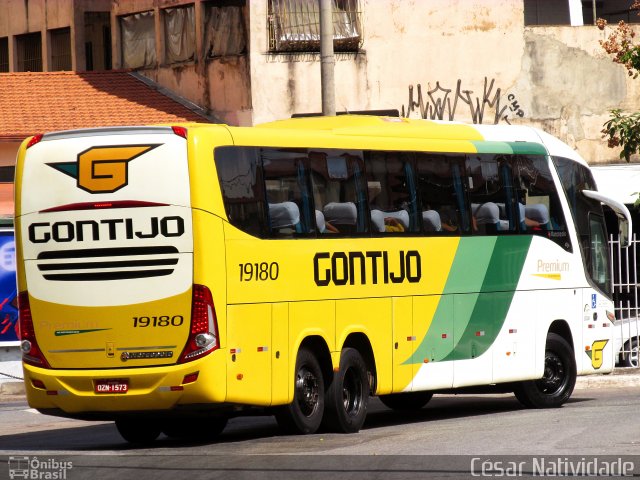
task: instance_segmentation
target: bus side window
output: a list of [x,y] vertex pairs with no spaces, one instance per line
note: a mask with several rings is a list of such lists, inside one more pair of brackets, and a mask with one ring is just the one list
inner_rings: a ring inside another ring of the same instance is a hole
[[517,186],[517,195],[520,207],[523,230],[530,234],[545,236],[566,248],[568,237],[565,220],[556,187],[550,172],[546,158],[542,156],[516,155],[513,160],[514,180]]
[[372,229],[373,233],[407,233],[420,231],[420,219],[418,215],[414,176],[409,154],[405,152],[366,151],[365,156],[366,176]]
[[266,237],[268,232],[267,219],[264,198],[264,185],[262,177],[262,168],[257,147],[245,147],[225,146],[214,148],[214,158],[222,192],[226,213],[231,224],[249,234],[260,237]]
[[473,233],[480,235],[493,235],[517,232],[519,228],[519,209],[515,201],[515,192],[512,173],[508,158],[503,155],[483,154],[467,155],[467,183],[469,200],[471,205],[473,224]]
[[458,235],[468,231],[469,225],[464,189],[461,174],[464,157],[452,155],[438,154],[416,153],[416,187],[421,213],[422,231],[429,235]]
[[363,165],[361,152],[329,149],[309,151],[309,160],[312,196],[315,210],[314,215],[318,233],[323,234],[359,235],[369,232],[369,224]]
[[305,165],[307,161],[307,150],[263,148],[261,152],[261,156],[267,201],[269,206],[268,214],[270,233],[271,237],[286,237],[299,236],[315,232],[316,227],[309,183],[308,170]]

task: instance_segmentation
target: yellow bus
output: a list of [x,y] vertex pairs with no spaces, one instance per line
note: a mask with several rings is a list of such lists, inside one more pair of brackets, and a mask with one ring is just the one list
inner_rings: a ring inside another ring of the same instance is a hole
[[613,367],[611,289],[602,202],[618,212],[622,233],[628,232],[629,210],[598,193],[587,164],[569,147],[541,130],[512,126],[486,126],[367,116],[341,116],[284,120],[254,127],[197,124],[95,129],[47,133],[26,139],[18,153],[15,196],[21,343],[28,403],[43,413],[82,419],[114,420],[121,435],[130,442],[151,442],[159,436],[210,438],[221,433],[230,417],[258,409],[273,413],[286,431],[311,434],[322,426],[337,432],[357,432],[362,427],[372,394],[393,410],[423,408],[434,393],[478,388],[513,392],[524,405],[536,408],[561,406],[571,396],[577,375],[610,372]]

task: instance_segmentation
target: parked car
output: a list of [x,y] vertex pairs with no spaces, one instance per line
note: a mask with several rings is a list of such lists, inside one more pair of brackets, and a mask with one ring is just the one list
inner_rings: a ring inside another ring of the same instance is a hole
[[632,237],[628,248],[620,250],[617,235],[617,222],[615,214],[607,215],[607,227],[610,234],[610,252],[613,269],[613,288],[616,316],[614,339],[614,349],[617,353],[616,365],[628,367],[639,367],[640,323],[640,279],[638,275],[640,271],[640,210],[633,205],[638,198],[640,190],[640,164],[619,164],[617,165],[595,166],[592,170],[599,191],[625,204],[630,210],[632,217]]
[[623,367],[639,367],[639,362],[640,328],[639,330],[640,320],[637,316],[630,319],[615,320],[614,325],[614,351],[618,352],[616,359],[616,365]]

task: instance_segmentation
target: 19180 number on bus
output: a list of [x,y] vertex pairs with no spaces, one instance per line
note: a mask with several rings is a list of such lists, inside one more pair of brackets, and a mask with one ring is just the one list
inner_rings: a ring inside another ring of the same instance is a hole
[[134,323],[133,327],[156,327],[179,326],[183,324],[184,319],[182,315],[175,315],[171,317],[166,315],[164,316],[150,316],[133,317]]
[[259,263],[239,263],[240,273],[240,282],[277,280],[279,273],[279,264],[276,262],[263,262]]

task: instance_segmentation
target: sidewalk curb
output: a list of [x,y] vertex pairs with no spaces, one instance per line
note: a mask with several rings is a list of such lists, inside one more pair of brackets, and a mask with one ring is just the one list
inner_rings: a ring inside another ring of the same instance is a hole
[[581,376],[577,378],[575,389],[586,389],[612,387],[640,387],[640,368],[616,368],[611,374],[601,374]]
[[[640,368],[635,368],[631,369],[617,369],[613,372],[609,374],[602,374],[582,376],[578,377],[576,382],[575,389],[580,390],[599,388],[610,388],[615,387],[619,388],[640,387]],[[25,387],[23,381],[8,381],[4,382],[0,382],[0,400],[17,399],[24,399],[25,395]]]
[[18,396],[25,397],[25,387],[23,381],[8,381],[0,383],[0,398],[9,396],[12,397]]

